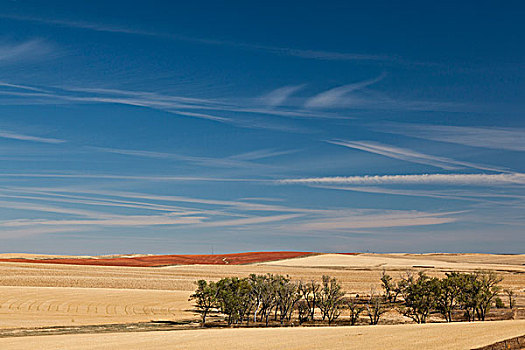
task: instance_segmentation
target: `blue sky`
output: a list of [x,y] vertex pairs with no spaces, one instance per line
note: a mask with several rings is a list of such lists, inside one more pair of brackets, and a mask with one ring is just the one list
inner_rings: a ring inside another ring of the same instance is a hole
[[489,252],[522,253],[525,246],[525,99],[524,78],[525,6],[520,2],[473,1],[428,3],[420,2],[242,2],[3,1],[0,8],[0,251],[85,254],[128,253],[197,253],[274,250],[338,251]]

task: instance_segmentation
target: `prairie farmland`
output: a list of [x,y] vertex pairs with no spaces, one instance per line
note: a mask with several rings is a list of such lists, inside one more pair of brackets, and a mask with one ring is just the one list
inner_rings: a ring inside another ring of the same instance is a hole
[[[391,344],[390,348],[409,348],[411,343],[422,349],[450,348],[453,343],[459,349],[485,345],[524,334],[523,309],[525,305],[525,255],[443,254],[320,254],[304,253],[288,254],[280,252],[280,256],[259,253],[242,255],[244,262],[228,264],[221,255],[209,257],[197,256],[195,264],[188,255],[185,261],[166,265],[164,258],[150,258],[150,262],[162,260],[161,266],[135,267],[125,262],[131,257],[68,257],[0,256],[0,348],[5,349],[23,348],[28,349],[122,349],[138,343],[143,350],[159,346],[184,349],[197,349],[216,344],[228,349],[234,340],[243,339],[243,348],[272,348],[278,345],[267,339],[279,339],[280,348],[293,349],[311,348],[324,349],[338,347],[368,349],[384,349],[386,344]],[[225,277],[246,277],[252,274],[276,274],[287,275],[293,280],[319,280],[322,275],[329,275],[338,279],[347,294],[367,294],[372,288],[381,289],[380,278],[383,270],[396,278],[409,271],[423,271],[430,276],[441,276],[450,271],[472,272],[480,269],[496,271],[503,279],[501,288],[516,290],[516,310],[512,320],[445,324],[437,320],[425,325],[417,325],[398,313],[387,313],[378,326],[344,326],[348,315],[343,310],[338,327],[293,327],[258,329],[247,328],[235,329],[224,328],[200,330],[198,314],[189,298],[195,289],[195,281],[201,279],[216,281]],[[125,266],[107,266],[107,258],[113,263],[123,261]],[[162,328],[165,324],[173,325],[169,332]],[[103,264],[92,264],[100,259]]]

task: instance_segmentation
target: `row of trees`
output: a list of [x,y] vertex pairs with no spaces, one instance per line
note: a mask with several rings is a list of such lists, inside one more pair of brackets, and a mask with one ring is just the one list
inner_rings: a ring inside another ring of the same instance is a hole
[[341,285],[335,278],[323,275],[321,283],[314,281],[293,281],[287,276],[269,274],[265,275],[257,275],[253,274],[246,278],[228,277],[215,282],[202,280],[197,281],[197,289],[191,297],[202,318],[202,326],[206,323],[207,316],[211,313],[223,314],[228,325],[254,322],[268,326],[270,322],[285,324],[291,323],[293,318],[300,324],[307,322],[322,321],[331,324],[340,316],[343,310],[348,310],[350,324],[355,325],[362,314],[367,316],[371,325],[377,324],[384,313],[394,308],[418,323],[425,323],[430,314],[439,313],[450,323],[453,319],[453,315],[456,310],[462,310],[467,320],[484,320],[501,289],[498,285],[502,278],[493,272],[460,273],[456,272],[448,273],[442,278],[430,277],[422,273],[415,274],[410,273],[396,281],[389,275],[383,272],[381,279],[383,290],[377,294],[373,289],[366,297],[346,297]]
[[[383,272],[381,279],[385,294],[386,302],[395,303],[399,295],[404,300],[400,307],[404,315],[408,316],[418,323],[425,323],[430,313],[437,312],[441,314],[447,322],[451,322],[455,310],[463,310],[465,316],[468,321],[479,320],[484,321],[487,314],[501,289],[498,285],[503,279],[494,272],[490,271],[486,272],[479,271],[471,273],[463,273],[455,272],[447,273],[444,278],[429,277],[421,272],[416,275],[409,273],[397,282],[393,281],[392,277]],[[512,308],[512,292],[510,292],[509,300]]]
[[344,293],[341,286],[336,279],[323,275],[321,284],[315,281],[305,283],[301,281],[293,281],[287,276],[269,274],[265,275],[257,275],[253,274],[246,278],[231,277],[222,279],[217,282],[197,281],[197,289],[190,299],[194,301],[202,317],[203,326],[210,312],[219,312],[225,315],[228,325],[241,323],[258,322],[268,325],[270,321],[278,322],[282,324],[291,322],[293,315],[297,313],[297,319],[300,324],[315,319],[316,311],[320,313],[321,320],[326,321],[330,324],[339,317],[344,299]]

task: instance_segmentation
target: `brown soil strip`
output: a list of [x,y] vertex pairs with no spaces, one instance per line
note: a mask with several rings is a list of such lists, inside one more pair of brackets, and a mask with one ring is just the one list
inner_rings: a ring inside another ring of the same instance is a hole
[[22,258],[0,259],[1,262],[12,262],[35,263],[85,265],[112,266],[154,267],[176,265],[193,265],[197,264],[210,265],[239,265],[303,257],[314,254],[310,252],[251,252],[247,253],[228,254],[212,255],[161,255],[120,258],[68,258],[46,259],[26,259]]
[[525,349],[525,335],[505,340],[493,344],[478,348],[472,349],[475,350],[521,350]]
[[94,334],[105,333],[136,332],[161,331],[165,331],[191,329],[197,329],[195,322],[189,321],[174,322],[170,321],[152,321],[150,322],[129,323],[121,324],[106,324],[98,325],[76,326],[57,326],[49,327],[27,328],[22,328],[4,329],[0,330],[0,338],[35,336],[52,335],[79,334],[83,334],[96,333]]

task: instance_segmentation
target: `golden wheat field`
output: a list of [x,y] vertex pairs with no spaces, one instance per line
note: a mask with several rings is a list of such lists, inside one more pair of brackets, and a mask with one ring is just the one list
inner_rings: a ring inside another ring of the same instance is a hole
[[101,350],[142,349],[147,350],[170,349],[272,349],[295,350],[308,349],[403,350],[412,349],[431,350],[470,349],[523,334],[525,327],[525,321],[503,321],[492,323],[472,323],[376,326],[296,328],[246,329],[221,329],[162,332],[71,335],[33,337],[29,339],[19,338],[0,339],[0,346],[6,350],[24,349],[33,350],[88,350],[92,349]]
[[[111,333],[111,328],[103,334],[79,334],[73,329],[65,335],[32,335],[31,330],[41,327],[130,324],[157,321],[197,322],[199,316],[193,312],[191,302],[187,300],[194,289],[196,279],[218,280],[223,277],[270,273],[289,275],[292,279],[317,280],[324,274],[336,277],[348,293],[367,293],[372,287],[379,288],[379,279],[383,269],[395,277],[409,271],[423,270],[430,275],[441,275],[448,271],[472,271],[480,268],[494,270],[504,277],[502,287],[518,290],[518,307],[525,308],[525,255],[443,254],[361,254],[357,255],[319,254],[300,258],[245,265],[186,265],[159,267],[114,267],[1,262],[0,267],[0,331],[9,331],[11,336],[0,338],[0,349],[117,349],[132,348],[201,349],[206,347],[210,349],[244,348],[249,349],[331,349],[335,348],[362,349],[466,349],[525,334],[525,321],[520,320],[466,323],[416,325],[412,324],[344,327],[305,327],[261,329],[217,329]],[[20,337],[12,337],[17,332]]]

